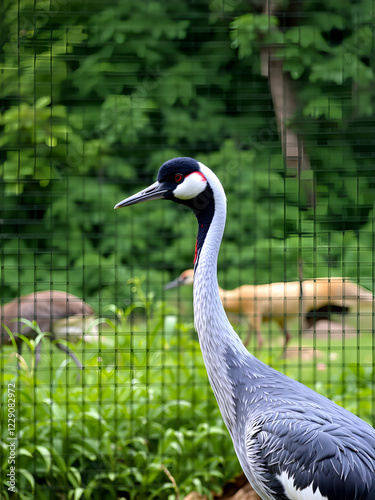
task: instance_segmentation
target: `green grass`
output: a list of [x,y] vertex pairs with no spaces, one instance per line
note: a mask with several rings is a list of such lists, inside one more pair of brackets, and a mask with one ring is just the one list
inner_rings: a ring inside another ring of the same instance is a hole
[[[81,374],[72,362],[45,338],[39,338],[43,343],[42,359],[37,368],[33,368],[33,358],[25,347],[22,369],[17,373],[13,347],[4,347],[1,359],[2,411],[2,439],[0,453],[4,485],[8,470],[7,387],[9,383],[16,383],[17,424],[17,486],[21,500],[38,499],[181,499],[194,490],[209,496],[240,470],[229,436],[225,428],[209,385],[198,343],[191,323],[179,323],[177,311],[144,295],[137,280],[134,284],[135,299],[127,310],[115,310],[120,321],[103,324],[100,342],[73,346],[85,367]],[[282,338],[272,324],[272,329],[264,332],[276,347],[265,347],[260,357],[278,369],[318,390],[374,424],[374,399],[373,340],[371,334],[345,337],[345,351],[341,340],[318,337],[294,337],[291,351],[294,355],[285,359],[280,359]],[[311,356],[307,359],[302,357],[307,348]],[[12,498],[3,487],[4,498]]]

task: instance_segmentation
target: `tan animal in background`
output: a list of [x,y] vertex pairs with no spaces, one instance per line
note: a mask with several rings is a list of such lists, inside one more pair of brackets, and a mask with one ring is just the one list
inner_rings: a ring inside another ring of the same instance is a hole
[[[11,339],[4,325],[14,334],[21,334],[27,337],[34,338],[38,335],[31,326],[26,326],[22,319],[26,319],[37,323],[41,331],[52,333],[48,337],[51,341],[59,338],[63,338],[70,341],[76,341],[84,335],[94,319],[94,311],[92,307],[74,295],[59,291],[41,291],[22,296],[1,307],[0,312],[0,344],[11,344]],[[74,361],[78,368],[82,369],[82,365],[76,356],[66,345],[56,342],[57,347],[68,354]],[[40,357],[41,341],[36,348],[35,357],[35,363],[39,363]],[[20,355],[23,342],[16,335],[15,339]],[[95,328],[89,332],[98,333]]]
[[[365,306],[366,311],[372,311],[374,304],[374,297],[371,292],[345,278],[332,277],[292,282],[281,282],[258,285],[243,285],[232,290],[225,290],[219,287],[220,298],[226,311],[247,316],[249,328],[244,344],[248,345],[252,331],[256,332],[258,348],[262,348],[263,342],[261,327],[262,322],[275,321],[283,332],[285,337],[284,352],[292,336],[287,328],[287,324],[300,318],[308,328],[321,319],[330,319],[332,313],[345,314],[351,312],[361,312]],[[165,290],[180,286],[193,284],[194,270],[190,269],[183,272],[178,278],[166,285]]]

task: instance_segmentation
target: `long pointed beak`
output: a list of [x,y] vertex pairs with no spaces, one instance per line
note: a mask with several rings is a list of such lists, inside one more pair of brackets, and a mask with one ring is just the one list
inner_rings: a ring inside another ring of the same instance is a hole
[[181,281],[179,277],[174,280],[168,283],[164,286],[164,290],[167,290],[181,286],[184,283],[182,282]]
[[123,200],[115,205],[114,209],[132,205],[143,202],[151,200],[160,199],[164,198],[164,194],[168,192],[168,189],[164,188],[163,183],[156,182],[145,189]]

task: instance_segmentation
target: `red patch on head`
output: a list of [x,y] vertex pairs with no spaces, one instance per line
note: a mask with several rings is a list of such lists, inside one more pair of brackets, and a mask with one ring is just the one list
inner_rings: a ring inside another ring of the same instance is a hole
[[202,178],[200,179],[204,182],[207,182],[207,180],[204,175],[200,172],[198,171],[194,171],[196,172],[193,172],[185,177],[186,178],[190,176],[190,175],[197,174]]
[[197,242],[196,240],[195,250],[194,263],[193,261],[194,265],[196,263],[197,255]]

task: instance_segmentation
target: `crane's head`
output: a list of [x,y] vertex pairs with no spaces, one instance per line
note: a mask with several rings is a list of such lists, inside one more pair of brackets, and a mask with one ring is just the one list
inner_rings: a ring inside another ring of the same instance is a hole
[[189,157],[178,157],[170,160],[163,164],[160,169],[157,177],[157,181],[147,188],[124,200],[117,204],[115,208],[124,207],[146,201],[158,199],[168,199],[188,206],[197,213],[207,206],[212,198],[212,192],[206,175],[213,175],[217,179],[211,171],[201,163]]
[[181,286],[189,285],[193,285],[194,279],[194,269],[189,269],[182,272],[179,277],[167,284],[164,288],[166,290],[174,288]]
[[[114,208],[116,209],[155,199],[167,199],[187,206],[193,210],[198,219],[199,227],[194,262],[196,266],[199,254],[213,220],[216,213],[223,218],[222,230],[225,224],[226,208],[226,198],[222,185],[214,173],[207,167],[194,159],[187,157],[178,157],[168,161],[161,166],[157,177],[157,181],[147,188],[120,202]],[[217,232],[215,240],[221,240],[221,235]]]

